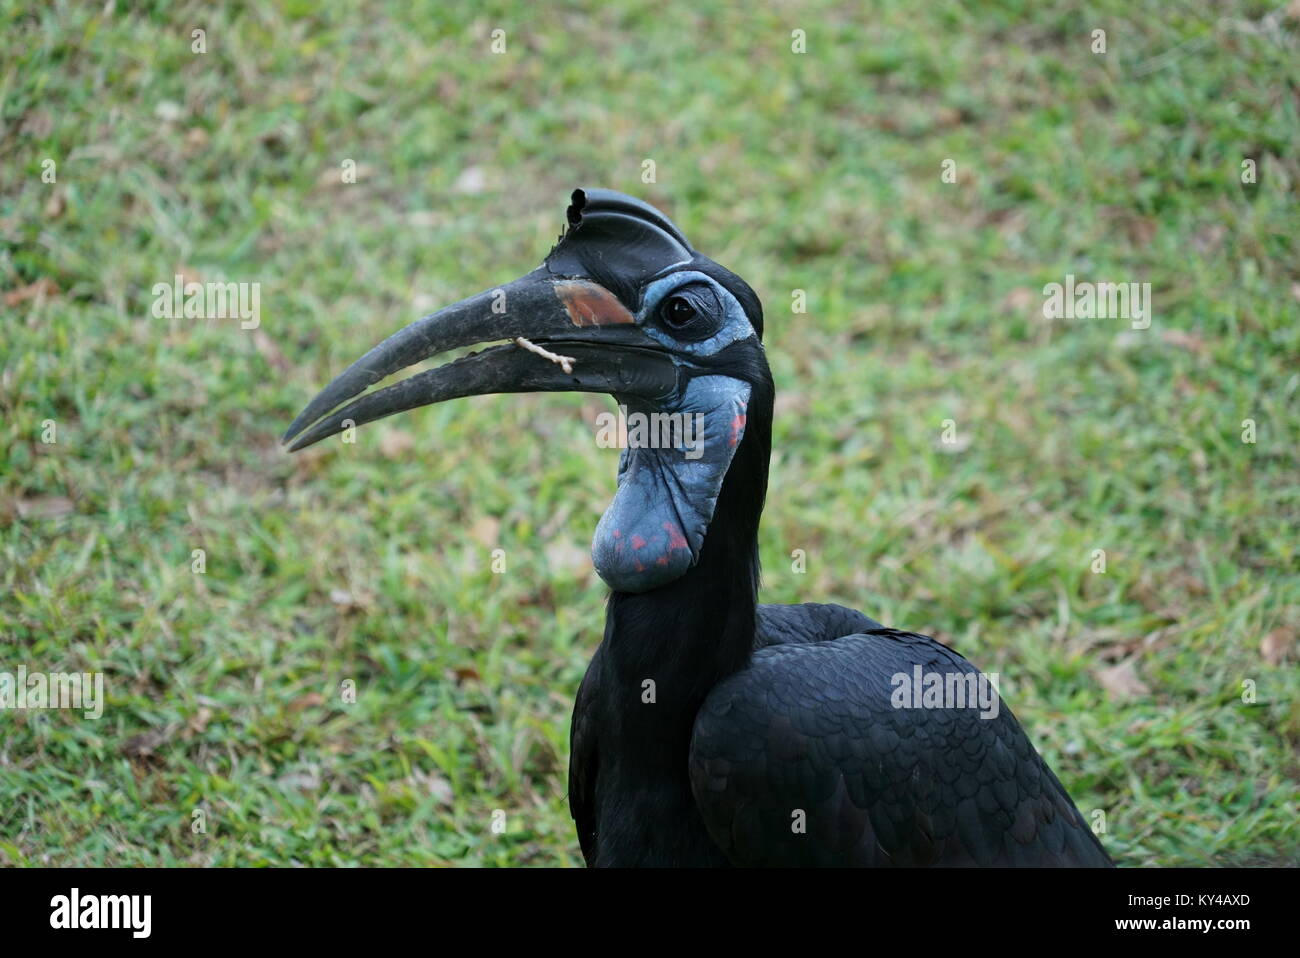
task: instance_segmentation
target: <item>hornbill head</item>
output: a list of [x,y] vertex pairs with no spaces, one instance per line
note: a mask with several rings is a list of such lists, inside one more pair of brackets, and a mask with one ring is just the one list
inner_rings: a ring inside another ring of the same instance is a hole
[[[772,384],[762,349],[762,307],[753,290],[739,277],[695,251],[675,225],[656,209],[632,197],[608,190],[576,190],[567,212],[567,230],[539,268],[516,280],[437,311],[396,332],[360,358],[320,392],[291,424],[284,438],[294,452],[345,429],[419,406],[478,394],[543,391],[607,392],[632,413],[678,428],[672,445],[625,447],[620,461],[617,494],[597,526],[592,549],[594,567],[615,591],[642,593],[681,577],[697,561],[726,474],[743,439],[753,393],[770,408]],[[359,397],[360,393],[394,372],[447,350],[501,340],[507,341]],[[542,350],[533,352],[514,341],[521,337]]]

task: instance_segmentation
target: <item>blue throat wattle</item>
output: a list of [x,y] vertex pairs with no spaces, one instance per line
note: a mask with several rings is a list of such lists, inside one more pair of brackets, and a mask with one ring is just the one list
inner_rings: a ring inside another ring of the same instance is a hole
[[692,378],[675,413],[701,417],[704,432],[688,447],[679,441],[675,448],[625,448],[621,455],[616,495],[599,522],[593,539],[592,554],[595,570],[613,590],[634,593],[645,592],[679,578],[697,562],[727,469],[743,436],[750,390],[749,384],[719,374]]

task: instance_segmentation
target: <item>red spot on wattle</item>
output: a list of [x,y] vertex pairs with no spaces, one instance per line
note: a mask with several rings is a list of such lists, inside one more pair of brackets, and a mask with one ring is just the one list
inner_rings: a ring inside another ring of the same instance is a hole
[[746,424],[747,418],[744,413],[737,413],[731,423],[731,436],[729,440],[729,446],[736,446]]
[[664,522],[663,527],[668,535],[668,550],[672,550],[684,548],[688,548],[688,544],[684,536],[677,526],[670,522]]
[[640,535],[633,535],[631,542],[633,548],[639,550],[645,546],[646,542]]
[[665,556],[661,556],[656,560],[656,564],[660,566],[664,566],[668,565],[668,558]]

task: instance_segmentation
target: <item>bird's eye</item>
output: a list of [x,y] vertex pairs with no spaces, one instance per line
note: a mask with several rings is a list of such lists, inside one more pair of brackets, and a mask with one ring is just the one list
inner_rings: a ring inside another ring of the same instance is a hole
[[724,317],[724,312],[716,294],[707,284],[691,283],[678,288],[662,300],[657,310],[659,325],[677,339],[692,341],[706,338],[714,334]]
[[666,323],[673,328],[681,329],[688,325],[698,314],[696,307],[684,296],[676,295],[669,298],[664,307],[663,316]]

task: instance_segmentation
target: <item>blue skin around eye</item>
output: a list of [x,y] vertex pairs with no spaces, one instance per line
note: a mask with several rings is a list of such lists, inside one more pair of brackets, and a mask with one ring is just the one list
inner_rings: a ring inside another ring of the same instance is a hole
[[[643,293],[642,306],[636,317],[636,322],[645,333],[671,349],[691,355],[711,356],[732,343],[756,334],[738,301],[723,287],[705,274],[690,269],[671,273],[650,283]],[[708,285],[714,290],[723,306],[726,317],[718,332],[708,339],[695,342],[679,342],[649,321],[661,301],[678,287],[696,283]]]
[[[645,592],[679,578],[697,562],[727,469],[742,438],[750,391],[750,384],[722,375],[692,377],[681,399],[670,407],[654,410],[629,402],[629,411],[666,412],[703,416],[702,444],[698,448],[698,458],[687,458],[685,449],[625,448],[619,460],[618,491],[598,524],[592,543],[593,563],[599,575],[613,590],[634,593]],[[643,331],[674,351],[678,364],[689,364],[691,356],[710,356],[730,344],[756,334],[736,299],[710,277],[696,271],[678,271],[654,281],[646,288],[636,320]],[[676,341],[649,321],[662,299],[680,286],[703,282],[714,289],[726,315],[720,328],[710,339],[693,342]]]

